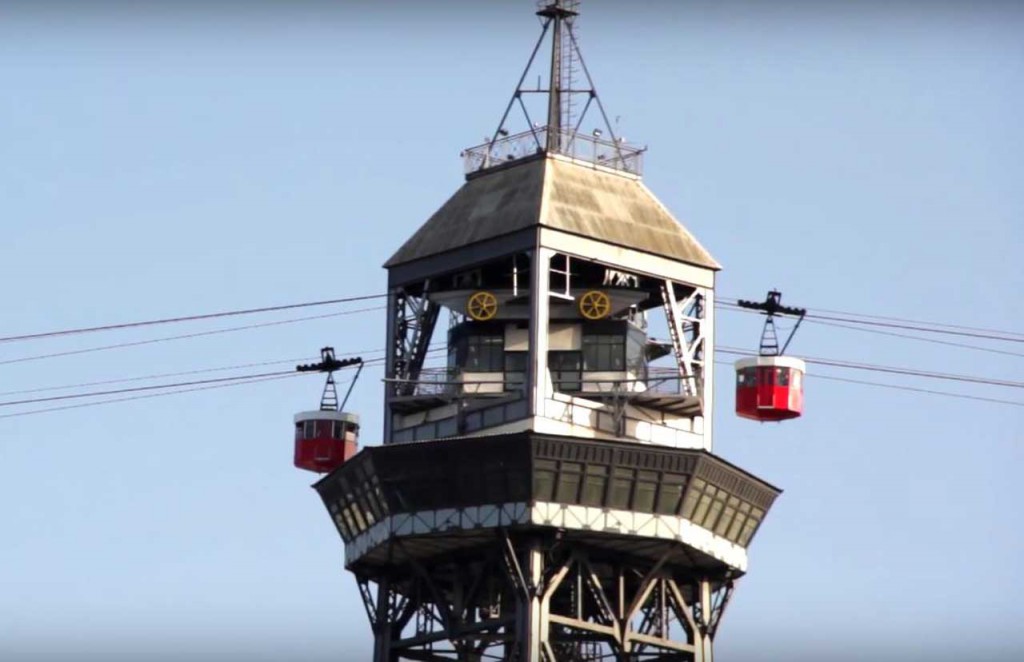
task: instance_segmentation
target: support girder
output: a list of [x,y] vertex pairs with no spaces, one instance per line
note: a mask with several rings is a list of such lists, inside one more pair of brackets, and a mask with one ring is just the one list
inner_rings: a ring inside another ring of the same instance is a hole
[[[487,659],[522,662],[596,662],[600,660],[689,660],[705,662],[710,659],[711,640],[734,588],[733,583],[693,575],[694,568],[673,565],[668,554],[656,560],[627,559],[603,549],[536,532],[502,529],[488,547],[477,550],[469,557],[397,564],[374,577],[357,577],[375,635],[375,661],[390,662],[401,660],[458,660],[473,662]],[[369,585],[377,584],[376,595]]]

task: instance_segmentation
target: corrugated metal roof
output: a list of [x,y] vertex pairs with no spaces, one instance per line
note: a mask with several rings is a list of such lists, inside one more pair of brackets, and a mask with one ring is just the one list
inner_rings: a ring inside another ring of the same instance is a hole
[[470,179],[386,262],[386,268],[435,255],[535,226],[543,226],[717,270],[720,266],[639,180],[550,157],[542,157],[510,165]]

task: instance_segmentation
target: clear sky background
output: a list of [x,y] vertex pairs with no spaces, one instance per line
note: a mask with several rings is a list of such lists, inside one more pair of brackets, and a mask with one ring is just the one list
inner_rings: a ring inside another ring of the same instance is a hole
[[[531,2],[51,2],[0,2],[0,336],[384,292],[383,261],[462,183],[460,151],[493,131],[538,33]],[[579,22],[582,48],[605,105],[628,140],[648,145],[645,182],[722,264],[720,296],[758,298],[774,286],[794,305],[1024,332],[1024,191],[1024,4],[1008,2],[592,2]],[[293,412],[317,406],[322,380],[305,377],[0,420],[0,658],[14,660],[363,660],[370,654],[369,629],[334,528],[309,485],[315,477],[291,467]],[[720,661],[1023,659],[1024,408],[815,379],[829,374],[1024,401],[1022,390],[919,381],[812,367],[802,420],[763,426],[732,416],[731,369],[719,368],[716,452],[786,490],[751,547],[751,567],[724,619],[716,649]],[[193,378],[282,370],[326,345],[381,357],[385,316],[378,310],[119,349],[12,363],[11,359],[379,306],[371,303],[0,345],[0,401],[67,393],[5,394],[29,389],[260,362],[285,362]],[[807,324],[798,333],[791,353],[1021,381],[1024,343],[988,344],[1005,355]],[[364,416],[364,443],[378,443],[382,404],[381,369],[366,370],[348,407]],[[755,348],[761,323],[751,315],[720,313],[718,343]],[[4,415],[73,402],[0,407]]]

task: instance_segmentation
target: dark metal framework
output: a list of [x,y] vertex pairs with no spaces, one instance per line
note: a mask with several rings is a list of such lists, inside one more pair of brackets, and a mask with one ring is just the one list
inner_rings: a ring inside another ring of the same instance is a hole
[[[541,3],[537,14],[542,20],[542,30],[495,131],[485,144],[466,150],[468,172],[500,165],[503,161],[495,154],[501,149],[523,156],[540,152],[563,154],[577,158],[588,158],[603,165],[640,175],[641,155],[644,149],[628,146],[618,138],[597,93],[595,85],[581,53],[574,28],[579,0],[549,0]],[[551,56],[547,87],[528,88],[523,85],[549,32],[551,36]],[[524,99],[527,94],[542,94],[548,97],[546,124],[533,121]],[[578,131],[592,104],[599,109],[608,140],[601,140],[602,130],[595,130],[591,136],[581,135]],[[506,123],[513,107],[518,104],[529,129],[510,137]],[[577,62],[588,84],[583,88],[575,88],[574,83]],[[584,95],[587,100],[575,118],[575,96]],[[598,156],[601,148],[613,153],[614,157]],[[592,148],[581,150],[577,142],[590,144]]]
[[421,660],[576,662],[607,660],[711,660],[711,644],[736,583],[731,579],[709,579],[673,564],[668,553],[656,559],[632,559],[622,555],[610,556],[598,547],[563,540],[558,536],[502,529],[470,555],[425,562],[416,560],[374,576],[357,572],[357,581],[375,639],[374,662]]
[[426,356],[440,309],[439,305],[431,301],[426,295],[431,281],[427,280],[423,284],[420,292],[415,296],[409,289],[400,287],[393,290],[389,301],[390,343],[387,360],[387,377],[391,385],[388,389],[388,395],[408,395],[413,392]]
[[375,662],[435,660],[548,662],[614,660],[710,660],[711,642],[741,570],[674,537],[657,537],[581,524],[558,526],[525,516],[532,504],[552,504],[578,512],[629,512],[643,522],[659,517],[681,518],[745,549],[780,491],[705,451],[664,448],[525,432],[484,438],[460,438],[421,444],[397,444],[369,448],[315,485],[345,542],[358,552],[348,558],[348,568],[356,575],[375,638]]

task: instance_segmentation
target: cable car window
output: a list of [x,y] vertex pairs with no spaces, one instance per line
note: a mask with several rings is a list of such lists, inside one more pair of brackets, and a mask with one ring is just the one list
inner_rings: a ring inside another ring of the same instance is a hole
[[737,385],[743,387],[748,387],[756,385],[756,368],[750,367],[737,370]]
[[316,420],[308,420],[304,422],[304,428],[303,435],[305,439],[311,439],[316,437]]
[[780,367],[776,369],[775,377],[776,379],[775,383],[779,386],[789,386],[790,382],[790,368],[786,367]]
[[774,383],[773,376],[774,370],[769,367],[759,367],[758,369],[757,380],[760,385],[771,385]]

